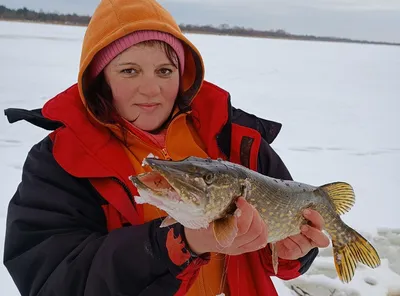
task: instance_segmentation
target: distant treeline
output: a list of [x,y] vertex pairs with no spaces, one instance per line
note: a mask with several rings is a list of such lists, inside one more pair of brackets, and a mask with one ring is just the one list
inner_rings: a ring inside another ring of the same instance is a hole
[[15,9],[10,9],[0,4],[0,19],[7,20],[16,20],[38,22],[53,23],[75,25],[87,25],[90,20],[90,16],[80,16],[76,14],[66,14],[50,13],[46,13],[42,11],[38,12],[25,8],[14,10]]
[[[232,27],[226,24],[222,24],[218,26],[206,25],[199,25],[181,24],[180,27],[184,32],[191,33],[196,33],[220,35],[240,36],[249,37],[285,39],[299,40],[316,41],[342,42],[371,44],[392,45],[400,46],[400,43],[388,42],[379,42],[363,40],[355,40],[346,38],[328,37],[324,37],[309,35],[299,35],[291,34],[283,30],[257,30],[250,28],[236,26]],[[74,14],[70,14],[46,13],[42,11],[38,12],[26,8],[18,9],[10,9],[0,4],[0,20],[12,20],[38,22],[72,25],[76,25],[87,26],[90,21],[91,17]]]
[[352,43],[378,44],[381,45],[391,45],[400,46],[400,43],[388,42],[381,42],[362,40],[355,40],[346,38],[330,37],[324,37],[309,35],[298,35],[289,33],[282,29],[276,30],[257,30],[250,28],[241,27],[237,26],[231,27],[227,24],[223,24],[217,27],[209,25],[204,26],[184,25],[180,25],[182,30],[188,32],[208,34],[225,35],[265,38],[288,39],[294,40],[315,41],[345,42]]

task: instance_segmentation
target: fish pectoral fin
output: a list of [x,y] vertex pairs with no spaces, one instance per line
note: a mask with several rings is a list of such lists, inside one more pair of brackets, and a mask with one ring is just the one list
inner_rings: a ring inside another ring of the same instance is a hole
[[167,227],[172,225],[178,223],[175,219],[170,216],[167,216],[162,222],[160,226],[160,228]]
[[352,186],[346,183],[342,182],[334,182],[336,183],[327,184],[318,188],[326,193],[335,205],[336,211],[339,215],[341,215],[347,212],[351,209],[355,202],[355,195]]
[[278,267],[279,263],[278,254],[275,243],[270,243],[270,246],[272,254],[272,261],[273,269],[276,276],[278,272]]
[[219,245],[223,248],[229,247],[232,243],[236,237],[238,232],[237,222],[236,217],[232,215],[227,217],[216,220],[213,223],[213,228],[214,236]]

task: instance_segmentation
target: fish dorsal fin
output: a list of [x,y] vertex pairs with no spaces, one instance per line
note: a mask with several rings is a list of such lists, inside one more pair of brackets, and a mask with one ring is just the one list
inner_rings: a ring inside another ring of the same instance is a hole
[[341,215],[347,212],[351,209],[355,202],[355,195],[352,186],[347,183],[341,182],[334,182],[336,183],[327,184],[320,187],[320,189],[326,193],[330,198],[335,205],[336,211],[340,215]]
[[222,248],[225,248],[230,246],[236,237],[238,232],[237,221],[235,217],[236,216],[231,215],[217,220],[213,222],[213,230],[216,240]]

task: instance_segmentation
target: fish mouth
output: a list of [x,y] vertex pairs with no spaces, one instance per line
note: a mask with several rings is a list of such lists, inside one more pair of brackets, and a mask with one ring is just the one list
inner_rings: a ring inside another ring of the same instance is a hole
[[143,166],[150,167],[152,171],[135,176],[131,176],[130,179],[138,189],[140,191],[144,191],[151,192],[156,197],[160,199],[176,202],[180,202],[192,204],[199,206],[203,195],[204,195],[204,188],[197,186],[191,181],[195,179],[198,180],[197,176],[187,172],[182,164],[182,163],[175,162],[153,158],[146,158],[143,163]]
[[169,200],[179,202],[181,199],[178,193],[175,189],[167,180],[162,174],[156,171],[153,171],[129,177],[129,178],[138,189],[140,191],[145,190],[151,192],[153,195],[158,196],[165,198],[167,196]]

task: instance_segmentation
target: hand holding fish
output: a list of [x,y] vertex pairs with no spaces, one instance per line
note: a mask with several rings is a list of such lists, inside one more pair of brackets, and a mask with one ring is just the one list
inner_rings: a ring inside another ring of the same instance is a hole
[[256,209],[243,198],[241,196],[236,203],[237,209],[233,220],[237,231],[233,232],[228,232],[228,226],[226,235],[228,236],[235,235],[235,237],[230,245],[225,247],[221,247],[220,243],[217,241],[213,232],[213,227],[209,227],[206,229],[194,230],[196,229],[185,228],[186,239],[192,251],[198,254],[202,254],[208,252],[216,252],[231,255],[237,255],[258,250],[267,246],[268,232],[267,226]]
[[325,248],[329,246],[330,240],[322,231],[324,227],[324,220],[320,214],[316,211],[310,209],[303,212],[304,217],[309,221],[309,225],[303,225],[301,228],[301,233],[293,236],[288,237],[276,243],[277,253],[278,257],[284,259],[291,260],[295,260],[306,255],[310,250],[316,247],[321,248]]

